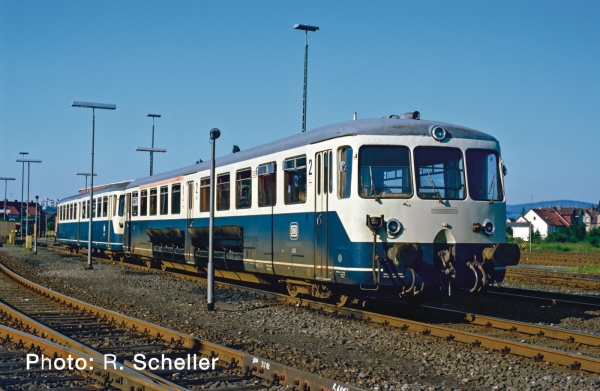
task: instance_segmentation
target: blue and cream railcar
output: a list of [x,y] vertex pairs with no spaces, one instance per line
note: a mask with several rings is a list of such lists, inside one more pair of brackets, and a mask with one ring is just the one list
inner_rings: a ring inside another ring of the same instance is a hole
[[[319,297],[364,293],[369,295],[390,294],[404,296],[419,293],[426,286],[446,290],[454,286],[476,291],[488,283],[502,281],[506,266],[518,262],[519,251],[516,246],[505,244],[505,203],[502,160],[498,141],[490,135],[465,127],[420,119],[417,112],[380,119],[359,120],[323,127],[249,150],[216,159],[214,258],[218,276],[255,281],[284,281],[291,294],[303,293]],[[124,248],[127,253],[169,267],[192,270],[205,269],[208,259],[209,190],[209,163],[202,163],[181,169],[133,181],[127,188]]]
[[94,188],[93,202],[90,208],[90,196],[89,189],[77,195],[63,199],[59,204],[57,210],[57,241],[75,250],[88,247],[90,212],[92,216],[92,248],[111,256],[123,253],[124,207],[124,198],[125,188],[132,181],[125,181]]

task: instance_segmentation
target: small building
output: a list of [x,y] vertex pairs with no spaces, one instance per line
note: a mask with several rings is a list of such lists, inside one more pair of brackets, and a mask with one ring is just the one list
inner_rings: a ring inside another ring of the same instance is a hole
[[[556,208],[551,207],[549,208],[539,208],[530,210],[523,216],[516,220],[519,222],[523,222],[530,223],[532,227],[532,232],[539,231],[542,238],[546,238],[549,234],[561,229],[566,229],[572,226],[571,222],[560,214]],[[529,240],[529,233],[527,229],[527,236],[522,240]],[[514,227],[513,230],[513,236],[517,237],[514,233]],[[519,234],[523,234],[520,230]]]

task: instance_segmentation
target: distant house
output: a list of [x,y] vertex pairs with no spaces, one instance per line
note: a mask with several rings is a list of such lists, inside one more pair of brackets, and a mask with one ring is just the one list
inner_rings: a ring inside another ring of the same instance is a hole
[[529,235],[530,223],[522,216],[515,221],[507,222],[507,228],[512,228],[513,232],[513,238],[519,238],[525,241],[529,241]]
[[556,208],[550,207],[552,208],[539,208],[529,210],[525,215],[518,218],[516,223],[526,223],[526,226],[522,225],[513,228],[513,237],[517,238],[518,237],[525,241],[529,241],[529,224],[531,224],[531,232],[539,231],[542,238],[546,238],[549,234],[561,229],[571,228],[572,224],[569,220],[572,218],[566,218],[561,215]]

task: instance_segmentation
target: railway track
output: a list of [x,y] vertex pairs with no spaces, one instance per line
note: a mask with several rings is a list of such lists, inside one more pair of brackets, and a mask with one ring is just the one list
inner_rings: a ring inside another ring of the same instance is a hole
[[548,305],[553,305],[562,304],[571,306],[574,305],[595,308],[600,308],[600,296],[583,295],[579,295],[557,292],[533,290],[508,287],[497,287],[491,286],[487,288],[486,293],[496,295],[508,296],[526,299],[529,300],[537,300],[545,302]]
[[[3,327],[0,332],[2,340],[9,343],[18,339],[22,347],[36,347],[36,352],[53,352],[52,357],[70,357],[81,358],[85,365],[79,371],[86,376],[101,379],[115,389],[128,390],[138,389],[153,390],[183,390],[194,386],[212,384],[229,384],[229,389],[245,390],[269,388],[262,382],[308,390],[360,390],[355,387],[343,384],[292,368],[279,363],[212,343],[169,329],[111,311],[71,298],[48,289],[19,276],[0,263],[0,323],[21,331],[17,337],[17,331]],[[72,348],[73,352],[53,351],[36,339],[39,335],[45,337],[44,341],[58,342],[60,347]],[[16,364],[5,367],[10,371]],[[43,362],[43,358],[38,357],[38,362]],[[17,365],[23,366],[22,359]]]
[[572,287],[588,289],[600,289],[600,276],[596,274],[572,273],[517,267],[509,267],[507,269],[505,277],[514,279],[532,281],[547,284],[551,284],[566,285]]
[[[526,357],[536,361],[554,363],[576,370],[583,370],[600,374],[600,336],[552,327],[453,311],[432,307],[428,308],[430,317],[433,310],[438,312],[438,323],[427,323],[413,319],[401,318],[391,313],[366,311],[362,309],[337,306],[333,304],[301,298],[294,298],[287,295],[228,283],[218,282],[215,284],[222,289],[228,289],[258,295],[262,297],[277,300],[297,306],[326,311],[357,320],[381,324],[386,327],[393,327],[426,335],[486,348],[504,354],[511,354]],[[177,277],[190,280],[206,282],[203,277],[178,273],[170,273]],[[123,264],[136,269],[162,273],[162,271],[130,264]],[[448,320],[453,320],[453,324],[448,324]],[[396,306],[383,306],[389,309]],[[97,261],[103,261],[100,257]]]
[[600,265],[600,254],[562,253],[544,253],[530,252],[522,251],[519,264],[537,265],[556,266],[573,266],[571,267],[585,266],[591,264],[595,264]]

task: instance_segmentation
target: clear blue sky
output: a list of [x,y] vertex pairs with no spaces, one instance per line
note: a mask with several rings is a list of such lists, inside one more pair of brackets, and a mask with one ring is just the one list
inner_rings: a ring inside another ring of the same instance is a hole
[[[596,117],[600,107],[600,1],[224,1],[0,1],[0,175],[18,178],[8,186],[8,199],[21,199],[21,164],[15,162],[22,150],[44,163],[31,166],[31,197],[60,198],[75,194],[85,181],[74,173],[90,171],[92,110],[70,107],[73,100],[117,104],[116,111],[96,110],[96,183],[109,183],[148,175],[149,154],[134,151],[137,146],[150,147],[152,122],[147,113],[163,114],[156,122],[155,146],[169,150],[166,154],[154,154],[155,174],[209,159],[209,130],[217,126],[223,133],[217,144],[217,156],[229,154],[234,143],[245,150],[301,131],[304,33],[293,29],[295,22],[316,25],[322,29],[309,35],[308,129],[349,120],[355,110],[360,118],[375,118],[419,109],[423,117],[468,126],[494,135],[500,141],[508,171],[506,192],[508,204],[557,199],[597,202],[600,198],[600,125]],[[0,182],[1,199],[5,183]]]

